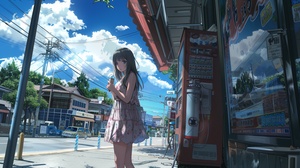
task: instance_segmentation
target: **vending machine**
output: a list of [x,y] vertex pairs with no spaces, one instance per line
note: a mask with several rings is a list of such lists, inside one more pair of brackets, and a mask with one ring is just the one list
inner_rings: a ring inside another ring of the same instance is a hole
[[218,167],[222,165],[223,113],[223,99],[221,83],[221,65],[218,53],[217,34],[216,32],[205,31],[189,29],[185,28],[183,32],[178,60],[178,81],[176,106],[177,110],[175,117],[175,131],[176,155],[178,165],[187,165],[214,166]]

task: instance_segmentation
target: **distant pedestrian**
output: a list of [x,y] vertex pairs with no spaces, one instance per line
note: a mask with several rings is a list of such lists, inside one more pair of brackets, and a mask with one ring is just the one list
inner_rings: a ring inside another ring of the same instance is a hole
[[142,80],[137,70],[136,65],[136,61],[132,52],[132,51],[127,48],[119,48],[113,55],[113,62],[115,74],[114,76],[118,81],[115,86],[112,80],[109,80],[107,88],[112,94],[115,101],[107,124],[104,141],[113,143],[115,159],[116,168],[134,168],[132,161],[132,144],[141,142],[148,138],[148,136],[145,130],[141,116],[140,109],[140,105],[138,97],[138,92],[143,86]]

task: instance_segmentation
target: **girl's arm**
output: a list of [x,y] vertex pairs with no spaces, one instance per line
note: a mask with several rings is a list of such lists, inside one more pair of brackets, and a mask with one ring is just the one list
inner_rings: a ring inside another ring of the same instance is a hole
[[113,86],[114,85],[109,84],[107,87],[111,92],[114,97],[116,96],[116,97],[120,99],[126,103],[129,103],[132,97],[133,92],[135,87],[136,81],[137,80],[135,75],[132,71],[129,75],[129,76],[126,83],[127,89],[125,94],[122,93]]

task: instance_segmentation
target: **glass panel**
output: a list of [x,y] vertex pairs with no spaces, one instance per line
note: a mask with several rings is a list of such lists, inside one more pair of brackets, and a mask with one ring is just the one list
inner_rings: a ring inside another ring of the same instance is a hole
[[[225,45],[229,48],[227,57],[225,53],[226,79],[227,89],[229,94],[230,112],[229,111],[231,133],[237,134],[256,135],[279,136],[290,136],[288,106],[283,69],[280,34],[273,30],[278,30],[276,11],[276,5],[274,0],[268,1],[257,1],[257,3],[240,4],[239,1],[227,1],[226,11],[223,23],[224,37],[226,38]],[[247,4],[247,9],[242,6]],[[249,12],[243,10],[248,9]]]
[[292,4],[293,17],[294,23],[295,36],[297,41],[296,46],[297,44],[297,50],[298,56],[296,56],[296,62],[295,60],[296,66],[296,72],[297,80],[298,90],[300,90],[300,53],[300,34],[300,2],[296,0],[291,0]]

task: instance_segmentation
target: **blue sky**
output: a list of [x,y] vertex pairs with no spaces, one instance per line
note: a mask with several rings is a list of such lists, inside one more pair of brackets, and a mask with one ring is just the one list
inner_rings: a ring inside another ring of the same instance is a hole
[[[158,71],[147,46],[146,46],[129,13],[126,0],[112,1],[113,9],[107,8],[104,3],[94,3],[93,0],[43,0],[41,10],[35,45],[30,70],[42,73],[46,49],[46,45],[48,41],[57,42],[59,39],[61,48],[53,48],[52,52],[56,54],[48,63],[46,70],[45,75],[51,77],[54,69],[56,78],[61,78],[64,82],[74,81],[80,72],[84,72],[90,80],[90,88],[98,88],[103,91],[106,91],[106,85],[108,77],[112,72],[111,56],[116,49],[122,47],[129,47],[134,53],[138,62],[139,71],[144,83],[144,88],[141,92],[141,104],[146,112],[152,115],[162,115],[164,108],[163,101],[167,91],[172,89],[173,82],[165,75]],[[34,0],[8,0],[0,2],[0,67],[4,67],[14,60],[21,70],[31,16],[33,8]]]

